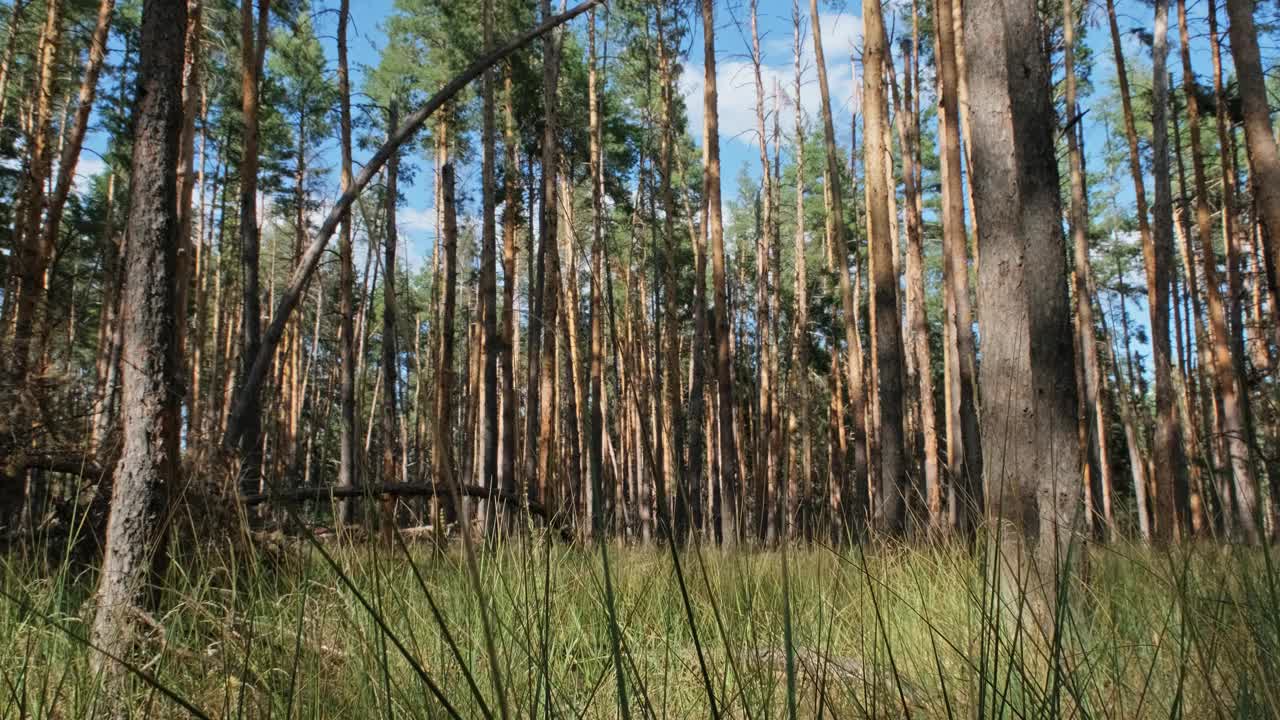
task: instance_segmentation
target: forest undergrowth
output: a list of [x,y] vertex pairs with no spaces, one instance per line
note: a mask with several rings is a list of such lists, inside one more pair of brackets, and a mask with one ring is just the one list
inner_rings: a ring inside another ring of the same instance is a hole
[[129,706],[131,717],[336,718],[376,717],[741,718],[989,717],[994,718],[1262,718],[1280,715],[1280,591],[1271,550],[1195,543],[1161,549],[1130,545],[1095,546],[1080,554],[1089,567],[1064,587],[1047,640],[1014,594],[998,592],[980,553],[962,545],[796,545],[784,550],[630,547],[615,541],[589,547],[534,533],[469,547],[454,541],[444,551],[429,543],[305,535],[247,551],[231,540],[178,547],[162,586],[161,613],[140,623],[151,632],[130,662],[134,697],[111,702],[91,670],[88,633],[96,571],[37,552],[10,552],[3,561],[0,625],[0,716],[29,718],[94,717]]

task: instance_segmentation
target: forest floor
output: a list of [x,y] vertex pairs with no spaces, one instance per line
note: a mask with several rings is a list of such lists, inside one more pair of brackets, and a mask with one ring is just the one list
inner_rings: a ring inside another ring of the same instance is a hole
[[[634,548],[615,543],[585,547],[539,537],[467,552],[456,543],[445,553],[424,545],[298,541],[274,552],[247,553],[232,548],[188,550],[171,566],[146,653],[137,658],[129,716],[269,718],[455,717],[800,718],[921,717],[1095,718],[1280,717],[1280,588],[1269,551],[1204,545],[1157,551],[1129,545],[1093,547],[1087,585],[1074,584],[1058,610],[1059,663],[1034,631],[1019,633],[1015,616],[998,614],[983,563],[962,547],[809,547],[780,551]],[[0,717],[62,718],[99,716],[108,703],[90,669],[87,630],[95,572],[12,552],[0,562]],[[611,583],[605,584],[601,550],[607,550]]]

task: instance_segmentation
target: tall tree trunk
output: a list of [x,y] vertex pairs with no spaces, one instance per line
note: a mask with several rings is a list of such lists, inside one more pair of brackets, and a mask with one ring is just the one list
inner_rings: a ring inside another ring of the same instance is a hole
[[906,478],[903,435],[903,357],[894,244],[890,237],[889,197],[886,136],[879,128],[886,123],[887,105],[884,83],[887,39],[879,0],[863,0],[864,40],[864,91],[863,102],[869,229],[872,324],[873,376],[876,380],[877,401],[875,405],[880,461],[873,514],[878,529],[892,533],[902,533],[906,518]]
[[1153,223],[1150,246],[1143,246],[1148,274],[1148,302],[1151,319],[1151,340],[1156,386],[1156,420],[1152,459],[1160,474],[1155,477],[1155,540],[1166,543],[1185,534],[1189,518],[1185,506],[1186,486],[1178,451],[1180,436],[1173,383],[1169,318],[1170,275],[1173,263],[1173,237],[1167,113],[1168,101],[1167,43],[1168,27],[1168,0],[1155,0],[1155,32],[1153,45],[1152,168],[1154,186]]
[[852,491],[841,509],[843,515],[861,522],[867,510],[866,404],[863,384],[861,343],[857,328],[857,311],[849,269],[849,257],[845,241],[843,199],[840,178],[840,163],[836,146],[827,73],[822,45],[820,21],[816,0],[810,0],[810,13],[821,102],[826,160],[826,197],[828,201],[826,232],[830,241],[841,301],[841,321],[844,332],[847,356],[843,364],[847,379],[847,389],[850,400],[850,414],[854,423]]
[[736,452],[733,427],[734,396],[730,342],[729,300],[726,284],[726,267],[721,199],[718,108],[714,21],[714,0],[700,0],[703,27],[704,75],[704,147],[707,160],[704,181],[708,233],[711,244],[717,379],[719,403],[719,423],[720,483],[724,493],[721,526],[724,544],[731,546],[738,540],[742,531],[738,501],[738,487],[739,479],[735,462]]
[[[1152,328],[1152,342],[1157,388],[1157,430],[1154,449],[1159,458],[1156,465],[1165,470],[1177,468],[1172,461],[1172,443],[1176,435],[1169,435],[1173,415],[1164,413],[1166,409],[1172,411],[1172,406],[1164,403],[1171,401],[1171,366],[1169,360],[1168,306],[1168,269],[1165,262],[1165,246],[1172,241],[1162,219],[1158,220],[1161,226],[1154,234],[1150,221],[1136,127],[1126,66],[1121,47],[1114,0],[1107,0],[1106,5],[1129,152],[1129,161],[1137,208],[1139,235],[1142,243],[1147,282],[1148,303]],[[1152,167],[1163,166],[1163,174],[1157,178],[1157,193],[1163,213],[1156,213],[1162,218],[1168,214],[1167,199],[1168,182],[1167,167],[1167,144],[1162,144],[1163,162],[1158,155]],[[1166,74],[1161,68],[1154,85],[1164,85]],[[1157,102],[1153,104],[1153,121],[1157,112],[1163,119],[1163,110],[1155,107],[1163,103]],[[1157,35],[1166,35],[1166,28],[1157,28]],[[1165,518],[1164,524],[1172,523],[1173,517]]]
[[[497,317],[495,192],[496,140],[495,101],[496,70],[491,66],[482,77],[482,206],[480,262],[481,266],[479,291],[482,297],[483,365],[483,397],[480,405],[479,432],[481,444],[480,463],[476,477],[476,483],[493,491],[498,490],[497,468],[498,440],[498,360],[500,345]],[[483,39],[485,52],[491,51],[493,44],[493,0],[482,0]],[[491,500],[485,508],[486,523],[496,520],[497,507]]]
[[502,492],[512,497],[516,491],[515,474],[518,407],[515,391],[516,323],[515,294],[518,278],[516,236],[518,220],[519,187],[518,144],[513,94],[512,68],[508,62],[504,76],[504,148],[505,152],[503,226],[503,301],[502,340],[500,348],[500,370],[502,386],[502,410],[500,448],[497,472],[497,481]]
[[1242,108],[1245,133],[1249,154],[1256,203],[1259,214],[1266,227],[1269,279],[1273,298],[1280,296],[1280,154],[1272,128],[1266,78],[1263,72],[1254,15],[1254,3],[1249,0],[1227,0],[1228,27]]
[[[442,164],[440,178],[443,219],[444,275],[444,287],[441,318],[439,324],[439,352],[437,368],[437,385],[435,403],[435,441],[433,482],[448,484],[446,468],[455,468],[450,440],[452,429],[452,397],[454,382],[454,323],[456,304],[457,270],[457,228],[454,181],[454,171],[451,163]],[[450,511],[456,515],[460,508],[452,507]]]
[[50,142],[54,85],[57,75],[55,66],[61,40],[63,0],[48,0],[45,21],[37,48],[37,78],[27,150],[27,164],[19,179],[19,191],[14,203],[14,216],[19,218],[13,240],[16,251],[13,264],[18,274],[17,300],[15,308],[10,362],[10,370],[15,382],[22,384],[36,352],[33,342],[36,330],[38,312],[45,292],[45,276],[54,250],[40,230],[46,200],[45,185],[51,169],[52,153]]
[[[971,532],[983,506],[982,470],[983,466],[981,435],[977,414],[978,382],[970,297],[968,259],[961,179],[960,135],[962,116],[959,110],[961,89],[966,83],[959,73],[958,26],[961,20],[950,0],[936,0],[935,14],[938,19],[938,48],[940,52],[941,156],[944,248],[944,302],[947,317],[944,332],[944,369],[948,469],[951,499],[949,512],[953,521],[961,531]],[[968,173],[972,187],[974,176],[971,169]],[[974,148],[965,139],[971,156]]]
[[[542,145],[542,209],[540,227],[542,232],[540,253],[543,257],[541,370],[539,374],[540,390],[539,428],[536,445],[537,469],[531,476],[536,482],[537,498],[549,510],[556,507],[556,498],[552,498],[556,430],[558,423],[554,390],[557,369],[556,358],[558,307],[560,288],[560,265],[558,245],[559,194],[558,189],[559,146],[558,101],[557,91],[560,60],[560,38],[557,32],[545,37],[544,44],[543,97],[545,118]],[[543,19],[552,17],[549,0],[541,0]]]
[[[397,384],[399,377],[399,358],[397,334],[398,306],[396,283],[396,256],[398,239],[396,221],[398,194],[397,185],[399,165],[398,153],[393,153],[386,166],[385,199],[385,214],[382,351],[383,406],[382,427],[382,482],[387,483],[396,482],[402,449],[399,445],[399,417]],[[394,99],[388,109],[388,133],[393,132],[398,123],[398,109]],[[384,522],[392,520],[384,515]]]
[[788,406],[788,457],[784,528],[786,541],[795,540],[806,525],[799,516],[800,509],[806,506],[806,498],[811,480],[810,443],[808,428],[808,345],[810,341],[808,325],[807,268],[804,205],[805,186],[804,121],[801,101],[802,77],[802,21],[800,0],[792,0],[794,73],[793,102],[795,117],[795,164],[796,180],[795,231],[793,257],[795,272],[793,289],[795,308],[789,376],[791,397]]
[[[342,214],[339,236],[340,269],[339,274],[339,351],[340,375],[339,388],[340,402],[338,488],[353,488],[358,482],[356,435],[354,289],[353,243],[351,214],[349,210]],[[338,87],[340,110],[341,189],[344,194],[352,188],[352,135],[347,33],[349,21],[349,0],[340,0],[337,31]],[[354,520],[355,501],[345,499],[339,502],[337,523],[346,525]],[[440,366],[440,372],[445,372],[445,366]]]
[[[1215,389],[1222,406],[1221,422],[1233,478],[1235,498],[1240,514],[1239,521],[1247,540],[1256,543],[1260,538],[1260,508],[1257,484],[1252,471],[1243,384],[1237,373],[1237,359],[1233,356],[1225,302],[1221,293],[1212,228],[1212,212],[1209,206],[1206,173],[1203,159],[1199,123],[1199,110],[1190,63],[1183,0],[1179,0],[1180,31],[1183,36],[1183,63],[1193,175],[1196,192],[1196,235],[1200,242],[1205,294],[1207,302],[1211,368]],[[1225,163],[1230,155],[1230,145],[1219,148]],[[1228,237],[1223,241],[1229,245],[1233,240]],[[1223,210],[1230,214],[1230,205]]]
[[918,184],[919,130],[918,116],[913,110],[915,72],[904,72],[904,98],[898,98],[896,72],[891,62],[887,66],[896,110],[895,119],[902,150],[904,193],[906,204],[907,251],[906,255],[907,319],[910,329],[910,349],[908,357],[913,358],[923,455],[921,468],[924,484],[924,502],[926,529],[931,534],[938,534],[943,528],[943,500],[939,469],[937,426],[924,278],[924,257],[920,189]]
[[[240,176],[240,216],[239,225],[243,286],[240,393],[244,393],[254,360],[261,346],[259,270],[260,236],[257,211],[259,149],[259,86],[268,34],[269,0],[258,0],[257,32],[254,28],[253,0],[241,0],[241,71],[243,128]],[[261,480],[262,451],[261,402],[255,392],[245,397],[249,401],[244,418],[244,430],[240,439],[241,463],[238,480],[242,492],[256,492]]]
[[179,356],[174,330],[174,275],[179,244],[176,185],[182,117],[181,80],[186,18],[186,2],[148,0],[143,8],[136,123],[134,133],[128,235],[130,239],[125,269],[123,316],[125,354],[123,391],[124,425],[122,456],[115,470],[105,552],[92,631],[93,647],[103,652],[91,655],[95,673],[104,672],[114,686],[127,677],[125,667],[107,658],[128,658],[143,633],[141,620],[157,598],[153,590],[167,559],[165,542],[172,485],[179,483]]
[[1076,542],[1082,489],[1075,454],[1076,397],[1057,169],[1053,135],[1054,121],[1048,71],[1035,4],[1026,0],[972,0],[965,13],[965,32],[970,42],[969,75],[976,211],[980,227],[979,322],[984,330],[981,380],[984,391],[982,426],[988,516],[999,524],[998,563],[1017,605],[1028,602],[1047,637],[1053,630],[1052,613],[1059,588],[1068,578],[1071,543]]
[[771,522],[773,515],[770,510],[775,489],[775,473],[776,459],[773,453],[771,403],[774,391],[768,358],[769,349],[772,345],[769,299],[770,272],[769,265],[777,239],[773,235],[775,227],[774,191],[768,153],[768,138],[766,133],[764,88],[761,67],[763,60],[760,44],[757,13],[758,0],[750,0],[752,52],[756,98],[756,128],[763,186],[761,190],[762,220],[756,248],[756,325],[759,352],[757,413],[758,419],[756,438],[756,486],[755,499],[757,515],[756,523],[760,535],[768,543],[772,543],[776,529]]
[[1112,485],[1104,398],[1101,389],[1102,376],[1098,358],[1092,300],[1087,281],[1091,271],[1088,234],[1089,223],[1082,144],[1073,127],[1079,120],[1080,111],[1077,105],[1077,81],[1075,73],[1075,37],[1076,15],[1072,0],[1063,0],[1065,94],[1071,205],[1068,217],[1073,246],[1074,265],[1072,275],[1076,308],[1078,342],[1077,353],[1082,365],[1086,441],[1097,448],[1098,488],[1102,497],[1093,500],[1094,484],[1086,477],[1085,496],[1092,501],[1086,504],[1085,510],[1091,525],[1095,505],[1101,505],[1106,539],[1116,540],[1116,530],[1108,501]]
[[[603,219],[603,164],[596,42],[596,12],[592,9],[589,24],[589,51],[588,86],[590,147],[589,152],[592,212],[591,231],[590,322],[590,421],[589,444],[590,502],[589,506],[591,532],[593,537],[604,535],[603,437],[605,433],[603,411],[604,400],[603,337],[603,305],[601,288],[603,267]],[[677,365],[669,367],[672,373],[679,369]],[[679,385],[676,379],[676,391],[678,399]],[[665,53],[660,56],[660,61],[665,59]]]

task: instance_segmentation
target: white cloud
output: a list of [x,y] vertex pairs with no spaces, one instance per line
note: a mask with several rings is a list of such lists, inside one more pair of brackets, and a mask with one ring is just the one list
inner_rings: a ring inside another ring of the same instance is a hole
[[93,178],[106,170],[107,165],[99,156],[91,154],[83,154],[76,165],[76,171],[73,183],[74,190],[78,193],[85,193],[90,189]]
[[[860,82],[855,75],[851,56],[854,48],[861,45],[862,19],[849,13],[831,13],[823,16],[820,22],[835,124],[846,126],[860,94]],[[721,142],[738,141],[753,147],[757,144],[754,71],[750,60],[718,60],[716,76],[718,95]],[[775,35],[763,44],[761,77],[766,97],[766,112],[773,112],[775,83],[782,95],[782,115],[780,122],[783,132],[791,134],[794,124],[794,74],[792,38]],[[816,60],[806,17],[803,29],[801,108],[810,122],[820,114],[820,97],[816,80]],[[689,66],[682,78],[680,90],[688,106],[691,131],[700,142],[703,119],[703,65]]]
[[436,211],[433,207],[421,208],[403,207],[397,209],[397,225],[401,230],[412,232],[434,231],[436,224]]

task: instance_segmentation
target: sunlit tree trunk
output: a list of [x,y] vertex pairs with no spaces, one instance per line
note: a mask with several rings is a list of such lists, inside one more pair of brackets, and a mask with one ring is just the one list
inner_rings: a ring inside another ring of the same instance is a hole
[[1261,62],[1257,31],[1254,19],[1254,4],[1248,0],[1227,0],[1228,29],[1241,102],[1246,140],[1248,147],[1255,198],[1259,214],[1266,226],[1269,280],[1274,298],[1280,293],[1280,154],[1272,128],[1266,81]]
[[[1257,484],[1252,469],[1244,404],[1244,388],[1236,371],[1237,363],[1232,353],[1226,305],[1221,293],[1212,228],[1212,212],[1209,206],[1206,173],[1203,160],[1199,123],[1199,109],[1190,68],[1189,51],[1184,49],[1183,62],[1186,87],[1191,91],[1186,94],[1191,155],[1196,196],[1196,236],[1200,243],[1205,295],[1207,302],[1211,368],[1215,391],[1221,403],[1221,419],[1233,480],[1234,493],[1239,512],[1239,524],[1249,542],[1258,543],[1260,510]],[[1185,8],[1180,0],[1179,11],[1181,25],[1185,25]],[[1230,153],[1230,146],[1219,147],[1225,162]],[[1229,238],[1223,238],[1228,245],[1234,241]],[[1184,48],[1187,42],[1184,28]],[[1232,212],[1228,205],[1224,212]]]
[[704,131],[705,167],[704,188],[707,229],[711,248],[719,422],[720,485],[722,489],[721,531],[725,545],[733,546],[742,531],[738,502],[738,477],[734,436],[734,395],[730,341],[729,298],[726,282],[726,267],[721,200],[718,106],[715,47],[714,0],[700,0],[704,43]]
[[[1078,343],[1077,354],[1081,361],[1082,369],[1086,441],[1096,447],[1097,465],[1099,476],[1097,484],[1087,477],[1085,483],[1087,520],[1092,525],[1096,507],[1101,507],[1106,539],[1116,539],[1116,531],[1110,505],[1112,480],[1109,456],[1106,408],[1101,388],[1102,376],[1098,358],[1092,300],[1087,281],[1090,274],[1089,222],[1082,143],[1073,126],[1081,120],[1077,101],[1077,83],[1075,67],[1075,37],[1076,15],[1072,0],[1064,0],[1063,10],[1066,119],[1071,202],[1068,218],[1072,238],[1074,266],[1072,276],[1076,309]],[[1093,494],[1095,486],[1102,497],[1094,499]],[[1087,460],[1083,466],[1088,470]]]
[[[939,80],[942,191],[944,251],[943,274],[946,319],[944,331],[944,370],[947,449],[951,523],[965,532],[970,532],[981,513],[983,456],[977,412],[978,382],[970,297],[967,241],[961,187],[960,122],[960,89],[968,86],[960,73],[958,40],[960,20],[950,0],[936,0],[935,15],[938,19]],[[970,187],[975,176],[969,169]],[[965,139],[971,155],[974,148]]]
[[863,107],[869,227],[871,292],[873,376],[876,380],[875,424],[878,430],[879,466],[872,514],[878,529],[892,533],[903,532],[906,516],[906,479],[903,434],[903,357],[894,243],[890,237],[890,222],[897,223],[889,214],[889,196],[892,192],[887,181],[887,137],[880,127],[886,123],[887,104],[884,82],[884,65],[887,61],[887,37],[878,0],[863,0],[864,38],[864,84]]
[[988,517],[997,523],[998,559],[1009,598],[1029,603],[1043,632],[1051,637],[1057,625],[1052,620],[1058,589],[1069,579],[1072,544],[1079,540],[1081,488],[1076,452],[1076,394],[1057,165],[1053,134],[1055,126],[1048,65],[1042,48],[1036,6],[1028,0],[972,0],[965,13],[965,32],[968,37],[976,212],[980,226],[979,321],[983,331],[983,463]]
[[799,516],[800,508],[805,507],[812,476],[808,410],[808,345],[810,341],[808,325],[807,265],[804,208],[805,183],[804,120],[801,101],[802,75],[802,35],[803,31],[800,0],[792,0],[794,74],[793,101],[794,108],[796,193],[793,261],[795,269],[793,292],[795,308],[789,376],[791,391],[788,406],[788,461],[784,526],[787,540],[795,540],[805,526]]
[[[14,255],[12,262],[18,277],[9,364],[14,381],[20,383],[26,381],[29,364],[35,360],[36,349],[33,344],[37,328],[37,315],[46,291],[46,274],[54,249],[41,230],[47,196],[44,188],[51,170],[53,150],[51,146],[53,96],[57,74],[55,65],[60,48],[63,22],[63,0],[47,0],[46,18],[36,50],[36,77],[25,168],[20,174],[13,212],[17,220],[13,239]],[[6,292],[6,304],[11,303]]]
[[841,514],[848,518],[857,517],[860,522],[867,509],[866,401],[863,384],[861,342],[858,335],[854,292],[849,270],[849,257],[845,241],[843,201],[840,179],[840,163],[837,152],[828,81],[823,50],[817,0],[810,0],[810,14],[821,102],[826,159],[827,234],[835,267],[841,301],[841,321],[844,331],[847,356],[843,363],[850,402],[850,414],[854,424],[851,496],[842,500]]

